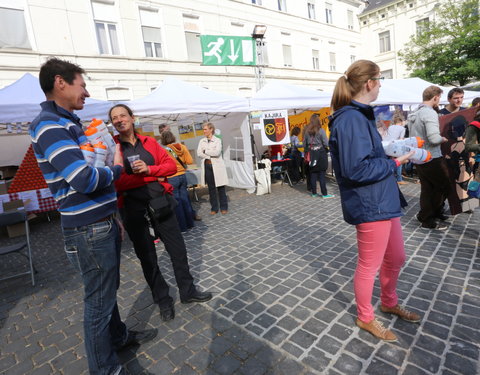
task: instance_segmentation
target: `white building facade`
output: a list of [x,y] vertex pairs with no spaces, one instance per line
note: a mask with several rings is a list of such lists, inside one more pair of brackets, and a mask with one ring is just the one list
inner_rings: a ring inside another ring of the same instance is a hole
[[263,24],[267,26],[265,40],[266,79],[280,79],[317,89],[332,89],[337,78],[356,59],[369,57],[369,52],[363,47],[357,15],[365,7],[360,0],[179,0],[175,1],[149,0],[0,0],[0,88],[13,82],[27,72],[38,76],[39,67],[48,57],[57,56],[81,65],[87,72],[87,87],[94,98],[112,100],[129,100],[147,95],[167,76],[173,76],[220,92],[249,97],[255,93],[254,67],[248,66],[202,66],[199,35],[251,36],[255,25]]
[[364,54],[379,65],[385,77],[399,79],[408,77],[409,73],[406,67],[399,58],[398,53],[409,41],[411,36],[423,31],[428,27],[428,23],[433,21],[436,13],[436,9],[440,4],[440,0],[370,0],[370,3],[359,16],[360,31],[362,36],[362,47]]

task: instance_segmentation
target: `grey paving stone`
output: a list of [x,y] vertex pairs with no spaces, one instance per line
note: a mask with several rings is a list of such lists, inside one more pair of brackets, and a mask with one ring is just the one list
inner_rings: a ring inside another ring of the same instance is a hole
[[340,349],[342,345],[342,343],[334,338],[327,335],[323,335],[325,336],[321,337],[316,345],[316,347],[333,355],[337,353]]
[[453,353],[447,353],[445,361],[445,367],[454,371],[460,373],[464,375],[474,375],[478,373],[477,363]]
[[[388,374],[390,375],[399,374],[399,369],[387,363],[382,361],[375,358],[368,364],[367,370],[366,368],[366,373],[370,375],[384,375]],[[409,372],[405,372],[406,375]]]
[[466,357],[471,358],[475,360],[479,360],[479,349],[480,351],[479,345],[473,342],[469,342],[455,338],[451,338],[450,341],[450,346],[452,351]]
[[217,359],[212,365],[212,367],[216,372],[220,374],[229,375],[234,373],[240,368],[241,364],[241,362],[237,360],[237,359],[230,355],[226,355]]
[[411,363],[418,367],[431,373],[436,373],[440,367],[441,358],[437,357],[436,356],[418,348],[414,348],[410,353],[407,359]]
[[342,354],[338,359],[335,364],[334,367],[339,370],[342,374],[359,374],[362,368],[363,367],[361,362],[357,360],[354,359],[354,358],[347,354]]
[[353,339],[349,341],[345,348],[345,350],[349,352],[350,353],[355,354],[357,357],[365,359],[369,358],[373,352],[375,348],[362,341],[356,338],[353,338]]
[[278,345],[288,337],[288,333],[279,328],[275,326],[274,326],[268,330],[263,336],[265,339],[271,342],[276,345]]

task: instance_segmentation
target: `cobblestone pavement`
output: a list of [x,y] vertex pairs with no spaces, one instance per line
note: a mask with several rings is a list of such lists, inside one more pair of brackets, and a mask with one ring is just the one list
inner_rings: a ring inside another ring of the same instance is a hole
[[[205,195],[201,196],[200,213],[205,219],[185,235],[192,271],[202,290],[214,291],[214,299],[205,304],[181,305],[176,287],[171,287],[176,301],[176,319],[167,323],[161,322],[158,307],[154,306],[130,242],[124,242],[121,270],[122,280],[118,295],[121,314],[130,328],[139,329],[156,327],[160,330],[157,339],[121,354],[121,358],[131,374],[383,374],[478,374],[480,370],[479,356],[480,332],[480,256],[478,251],[480,210],[452,218],[447,232],[421,230],[414,216],[418,208],[419,184],[401,186],[410,205],[402,220],[408,258],[401,274],[398,287],[401,300],[424,317],[420,324],[410,324],[378,312],[378,317],[400,337],[398,343],[382,343],[356,327],[352,277],[356,261],[355,230],[342,220],[339,198],[325,200],[309,197],[303,185],[294,187],[275,185],[271,195],[257,196],[238,190],[230,192],[230,213],[211,217]],[[82,327],[82,289],[80,279],[70,266],[64,254],[58,218],[49,223],[41,220],[31,226],[38,285],[32,288],[26,277],[0,282],[0,374],[87,374]],[[163,247],[159,244],[160,264],[171,285],[175,286],[170,264]],[[3,275],[18,264],[13,258],[2,257],[0,271]],[[379,290],[377,281],[374,292],[374,304],[378,310]],[[336,186],[329,183],[329,193],[338,194]]]

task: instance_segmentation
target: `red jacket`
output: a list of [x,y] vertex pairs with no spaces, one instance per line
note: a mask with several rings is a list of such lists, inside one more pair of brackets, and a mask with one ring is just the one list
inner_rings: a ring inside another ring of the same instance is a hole
[[[116,189],[119,194],[119,206],[123,207],[123,201],[122,192],[139,187],[158,180],[159,177],[166,177],[173,175],[177,172],[177,167],[175,162],[169,155],[157,142],[154,138],[137,134],[136,135],[141,143],[142,142],[144,149],[148,151],[154,158],[155,164],[149,166],[150,174],[128,174],[123,170],[119,179],[115,181],[115,185]],[[169,184],[166,178],[165,181],[159,183],[164,187],[166,193],[172,194],[173,190],[173,186]],[[120,143],[117,135],[114,139],[116,143]]]

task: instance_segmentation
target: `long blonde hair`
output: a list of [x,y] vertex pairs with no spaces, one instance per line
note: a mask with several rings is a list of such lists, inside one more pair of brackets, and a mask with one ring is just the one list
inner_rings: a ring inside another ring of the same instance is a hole
[[368,60],[358,60],[349,66],[345,74],[338,79],[335,86],[331,102],[331,108],[333,112],[349,104],[356,95],[361,92],[365,83],[379,74],[380,70],[379,66],[373,62]]

